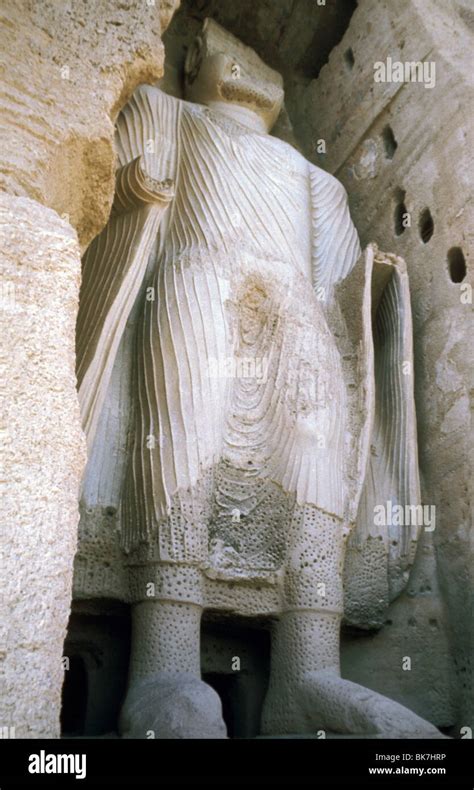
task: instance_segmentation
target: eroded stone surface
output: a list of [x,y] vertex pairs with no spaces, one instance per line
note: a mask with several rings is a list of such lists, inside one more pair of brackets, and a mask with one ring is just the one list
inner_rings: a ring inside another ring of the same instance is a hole
[[[354,680],[376,678],[376,689],[390,694],[399,685],[401,702],[410,698],[421,715],[432,716],[436,709],[438,721],[451,722],[458,737],[462,726],[472,726],[473,552],[470,504],[472,497],[472,431],[468,397],[472,375],[472,265],[472,188],[470,179],[473,132],[467,108],[472,102],[470,55],[474,43],[468,5],[464,0],[440,7],[437,3],[406,0],[397,4],[373,2],[360,3],[341,42],[333,50],[318,79],[287,94],[287,104],[294,127],[298,129],[305,153],[342,180],[349,193],[352,214],[363,244],[370,239],[404,257],[410,278],[415,358],[415,388],[423,502],[436,507],[436,526],[431,536],[435,550],[420,556],[421,581],[389,613],[390,625],[374,639],[381,642],[370,658],[370,642],[364,650],[359,639],[348,647],[346,670]],[[395,61],[417,62],[425,58],[436,66],[436,83],[430,90],[421,83],[374,83],[374,63],[389,55]],[[398,651],[388,663],[383,659],[386,682],[381,679],[378,668],[388,644],[403,645],[403,655],[413,655],[413,670],[402,684]],[[316,141],[324,138],[327,153],[317,155]],[[406,211],[411,226],[403,229],[399,218]],[[346,54],[352,51],[353,69],[348,68]],[[441,675],[435,678],[431,667],[438,667]],[[368,151],[375,153],[368,169]],[[428,212],[434,225],[430,237]],[[429,611],[437,613],[427,618],[420,613]]]
[[[342,642],[342,675],[395,699],[440,726],[472,726],[470,679],[472,586],[468,513],[468,354],[472,301],[466,298],[469,212],[467,175],[469,142],[465,119],[469,65],[463,55],[473,49],[468,2],[459,0],[447,6],[416,0],[360,3],[343,38],[322,70],[321,30],[328,24],[326,39],[335,45],[354,8],[335,31],[336,2],[324,10],[304,2],[289,4],[199,1],[194,8],[187,1],[169,36],[169,68],[162,88],[174,96],[183,96],[184,55],[206,13],[216,16],[285,76],[286,107],[273,131],[341,180],[348,190],[353,218],[364,245],[372,239],[404,256],[409,271],[414,322],[415,370],[423,501],[436,504],[436,530],[422,536],[414,568],[403,593],[390,604],[408,570],[396,561],[387,572],[387,542],[375,535],[366,536],[358,576],[346,562],[345,597],[350,621],[371,630],[365,640],[347,633]],[[205,473],[190,498],[188,489],[172,498],[172,521],[158,519],[160,528],[134,549],[128,569],[121,545],[120,501],[126,465],[125,438],[131,426],[133,338],[142,315],[136,308],[129,319],[115,365],[83,493],[80,550],[76,558],[75,595],[135,601],[140,639],[135,641],[137,676],[154,670],[157,657],[199,673],[198,634],[202,607],[253,617],[282,615],[282,591],[314,606],[323,578],[293,573],[282,583],[280,568],[286,552],[284,528],[292,503],[274,482],[262,504],[262,517],[249,541],[247,513],[233,501],[241,483],[216,465]],[[5,186],[15,194],[31,197],[69,216],[84,248],[106,222],[113,192],[113,120],[137,83],[158,78],[162,59],[159,18],[166,26],[175,3],[136,3],[80,5],[30,4],[6,3],[6,51],[15,68],[8,73],[8,107],[14,110],[12,126],[7,128]],[[17,652],[14,634],[6,637],[16,650],[7,656],[7,709],[16,716],[17,734],[56,734],[60,672],[44,677],[44,654],[55,667],[65,626],[70,580],[69,569],[77,506],[71,497],[83,459],[77,408],[71,398],[71,317],[76,309],[78,256],[64,223],[35,205],[12,201],[5,216],[31,235],[12,255],[16,276],[32,250],[42,252],[66,282],[67,299],[59,305],[50,327],[52,348],[64,341],[50,369],[61,363],[65,372],[53,408],[68,426],[69,448],[78,447],[73,464],[56,426],[48,447],[48,463],[33,482],[34,492],[19,520],[30,525],[32,504],[47,500],[40,534],[48,533],[48,558],[57,550],[65,560],[53,585],[41,566],[37,579],[22,577],[19,591],[8,580],[7,595],[28,647]],[[374,85],[372,67],[382,50],[404,61],[429,57],[437,63],[437,84],[432,91],[421,85]],[[314,625],[283,617],[277,641],[298,648],[303,677],[310,636],[324,630],[322,661],[338,662],[338,612]],[[272,314],[254,289],[232,300],[229,321],[238,317],[247,328],[265,326]],[[20,442],[8,441],[7,461],[22,470],[7,506],[13,511],[31,485],[19,458],[31,458],[21,411]],[[31,642],[34,627],[43,621],[25,617],[26,587],[45,600],[62,585],[61,601],[43,609],[57,621]],[[287,685],[290,703],[297,698],[282,648],[272,727],[293,727],[281,702]],[[35,366],[28,408],[51,398],[51,374],[37,386],[38,348],[26,360]],[[320,564],[325,545],[319,536],[317,550],[296,539],[292,560]],[[209,530],[198,503],[209,500],[217,478],[223,493]],[[68,491],[61,531],[49,525],[55,497],[63,503],[65,477]],[[199,555],[204,571],[178,563],[156,564],[162,551],[180,560]],[[10,392],[17,390],[25,359],[10,356],[12,377],[5,380]],[[330,597],[340,609],[341,569],[330,572]],[[13,317],[8,336],[13,347],[29,328]],[[181,621],[189,642],[160,639],[160,629],[174,632]],[[170,459],[170,445],[150,427],[158,452]],[[34,222],[47,229],[39,241],[24,212],[27,204]],[[49,427],[40,413],[40,458]],[[27,553],[34,568],[37,548],[30,530]],[[221,121],[218,132],[235,133],[236,123]],[[411,216],[412,226],[400,232],[403,209]],[[343,710],[340,717],[351,730],[356,719]],[[31,711],[20,677],[33,692]],[[8,541],[17,546],[17,532],[8,529]],[[28,60],[18,64],[18,51],[28,51]],[[39,329],[35,325],[27,339],[29,348]],[[409,673],[402,666],[407,656],[413,662]],[[31,89],[32,73],[42,90]],[[34,301],[33,312],[47,309]],[[12,664],[25,667],[17,676]],[[268,534],[265,513],[271,514]],[[200,527],[187,538],[194,523]]]
[[36,2],[8,0],[2,6],[3,19],[2,50],[5,61],[5,103],[2,115],[2,138],[3,169],[1,186],[7,192],[32,198],[64,215],[76,230],[83,250],[103,227],[109,214],[114,191],[115,152],[113,145],[114,122],[119,111],[138,84],[161,78],[164,55],[161,36],[179,0],[149,3],[141,0],[128,0],[119,3],[108,0],[91,3]]
[[75,331],[80,273],[80,252],[103,227],[109,214],[114,192],[114,123],[117,113],[139,82],[156,80],[162,75],[163,55],[161,33],[177,3],[113,2],[82,3],[32,2],[4,2],[2,9],[3,98],[2,102],[2,288],[1,311],[5,358],[2,364],[7,439],[2,454],[2,479],[8,480],[3,503],[5,540],[1,585],[5,592],[9,619],[1,651],[5,669],[0,696],[0,722],[19,737],[58,737],[63,668],[61,658],[71,598],[71,566],[77,543],[77,493],[85,461],[75,382]]
[[13,727],[17,738],[59,735],[59,716],[63,670],[61,660],[72,591],[72,564],[77,544],[77,493],[85,461],[85,447],[80,425],[74,366],[74,338],[80,276],[80,260],[77,236],[70,226],[53,211],[29,199],[2,195],[0,205],[2,299],[1,322],[2,348],[2,415],[4,440],[2,450],[2,559],[0,581],[8,619],[1,639],[6,653],[2,656],[1,715],[4,726]]
[[[182,102],[155,88],[140,88],[119,118],[117,143],[123,169],[142,156],[149,178],[174,182],[176,193],[162,216],[155,244],[128,214],[114,218],[94,246],[94,267],[86,257],[84,292],[93,296],[81,306],[87,319],[78,325],[83,404],[100,402],[104,371],[123,366],[111,376],[101,418],[120,433],[106,438],[126,460],[104,454],[100,426],[97,435],[84,407],[84,425],[93,449],[85,480],[85,524],[110,505],[104,497],[114,493],[121,505],[118,523],[131,581],[125,596],[133,605],[132,652],[126,708],[130,732],[153,723],[153,708],[129,710],[129,702],[155,672],[187,673],[199,680],[200,670],[199,631],[202,612],[211,606],[205,577],[218,586],[246,584],[257,615],[269,615],[261,587],[278,587],[271,676],[264,714],[265,732],[296,732],[301,726],[301,695],[307,673],[329,668],[339,673],[339,634],[343,605],[343,569],[345,538],[353,530],[359,552],[364,552],[368,536],[382,540],[381,573],[387,592],[382,610],[406,587],[420,529],[376,529],[371,520],[376,497],[417,506],[419,496],[412,378],[402,376],[402,364],[413,364],[408,284],[404,262],[371,246],[362,255],[340,183],[312,165],[286,143],[269,135],[283,102],[282,78],[259,60],[258,56],[213,22],[207,19],[185,63],[187,101]],[[116,327],[114,302],[98,297],[107,270],[117,274],[106,294],[127,289],[129,249],[140,249],[149,263],[137,301],[125,300],[120,331],[129,313],[134,332],[125,333],[121,342],[94,343],[89,326]],[[124,377],[131,419],[110,420]],[[236,595],[229,593],[229,611],[236,612]],[[122,362],[135,358],[127,373]]]
[[167,673],[162,672],[148,678],[136,687],[127,699],[121,715],[121,729],[123,738],[198,739],[221,739],[226,737],[225,725],[222,720],[221,701],[218,695],[210,686],[193,676],[175,672]]

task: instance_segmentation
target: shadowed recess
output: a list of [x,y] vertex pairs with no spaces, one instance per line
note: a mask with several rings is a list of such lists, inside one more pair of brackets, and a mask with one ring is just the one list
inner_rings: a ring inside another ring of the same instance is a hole
[[357,4],[356,0],[333,0],[321,6],[316,0],[263,0],[258,3],[248,0],[182,0],[181,6],[164,37],[167,49],[172,39],[186,48],[188,39],[192,38],[205,16],[213,18],[245,43],[253,48],[266,63],[286,76],[295,71],[308,79],[316,78],[324,64],[328,62],[330,52],[340,41],[346,31]]
[[382,133],[382,137],[386,158],[390,160],[392,159],[398,146],[398,144],[396,140],[392,129],[390,125],[387,125],[384,129]]
[[419,226],[420,237],[424,244],[428,243],[432,237],[434,230],[434,222],[429,208],[425,208],[420,215]]
[[448,269],[451,280],[455,283],[461,283],[466,276],[467,271],[466,264],[463,252],[460,247],[453,247],[448,252]]

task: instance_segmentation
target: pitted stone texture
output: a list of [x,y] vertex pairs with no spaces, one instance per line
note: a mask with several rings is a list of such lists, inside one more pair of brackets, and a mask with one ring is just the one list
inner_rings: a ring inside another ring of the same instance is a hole
[[[276,627],[270,697],[275,727],[279,716],[294,722],[295,689],[308,671],[338,666],[344,537],[358,518],[373,424],[377,424],[375,377],[381,369],[386,388],[398,397],[377,449],[390,456],[380,489],[401,502],[418,500],[412,380],[400,384],[400,358],[411,360],[409,294],[404,262],[369,246],[363,256],[347,206],[347,196],[338,181],[312,165],[292,147],[268,134],[283,102],[282,77],[263,64],[255,53],[209,19],[184,64],[187,101],[181,102],[156,88],[139,88],[117,123],[117,146],[122,166],[142,156],[151,177],[177,185],[172,206],[160,225],[156,243],[146,239],[148,267],[143,279],[135,347],[133,424],[121,506],[121,532],[139,602],[134,608],[130,688],[154,670],[199,672],[199,623],[201,608],[199,581],[194,602],[173,589],[180,579],[162,576],[155,601],[143,602],[144,580],[153,561],[194,566],[216,581],[266,581],[279,574],[282,619]],[[374,364],[372,316],[385,305],[390,288],[392,310],[384,322],[383,351]],[[243,358],[252,364],[249,374],[222,373],[221,366]],[[110,311],[96,299],[92,319],[110,326]],[[102,274],[99,261],[91,270],[87,289],[96,296]],[[92,369],[90,395],[100,382],[101,360]],[[118,255],[128,254],[129,235],[124,233]],[[134,569],[134,555],[145,554],[144,569]],[[104,344],[99,352],[114,358],[115,348]],[[85,340],[79,325],[79,346]]]
[[73,597],[79,599],[104,598],[128,601],[128,576],[119,542],[116,508],[112,507],[86,507],[82,501],[79,508],[80,516],[78,535],[78,549],[74,561],[74,580]]
[[113,143],[113,123],[118,112],[139,83],[156,81],[162,75],[164,55],[161,36],[179,0],[149,3],[144,0],[99,0],[93,3],[20,0],[7,0],[1,5],[4,22],[2,45],[5,61],[6,97],[2,112],[4,168],[0,183],[6,191],[34,199],[53,208],[61,215],[65,214],[77,232],[83,249],[105,225],[113,198],[115,155]]
[[202,609],[198,606],[191,604],[167,602],[150,602],[134,605],[132,613],[132,646],[130,662],[130,683],[131,689],[144,678],[152,675],[158,671],[167,672],[183,672],[200,677],[200,628]]
[[341,733],[364,734],[371,734],[375,737],[398,738],[402,739],[417,738],[425,738],[432,739],[445,737],[432,725],[398,703],[350,681],[343,679],[336,673],[330,670],[307,673],[298,691],[298,700],[303,714],[308,722],[315,728]]
[[222,716],[222,706],[218,694],[208,685],[196,677],[185,673],[161,672],[147,678],[129,691],[126,702],[121,714],[120,729],[124,738],[196,739],[226,739],[226,729]]
[[295,610],[283,614],[272,629],[272,648],[270,682],[262,713],[262,734],[303,733],[310,731],[312,726],[302,713],[298,697],[298,690],[308,672],[329,668],[339,672],[339,636],[341,616],[336,613]]
[[[328,665],[326,669],[306,669],[295,675],[288,669],[286,678],[282,676],[279,682],[280,693],[271,686],[264,707],[262,722],[262,733],[279,735],[296,733],[307,734],[322,731],[362,737],[384,738],[424,738],[433,739],[445,737],[430,723],[399,703],[368,688],[342,678],[336,667]],[[304,619],[300,615],[289,623],[288,637],[295,637]],[[299,639],[295,644],[298,651]]]
[[135,556],[135,561],[129,565],[129,588],[131,601],[137,602],[167,601],[177,603],[191,603],[202,606],[205,602],[203,590],[203,572],[199,567],[175,563],[140,563]]
[[59,713],[63,672],[61,660],[71,598],[73,557],[76,549],[78,513],[77,499],[80,479],[85,461],[85,447],[80,425],[74,368],[74,334],[80,275],[80,254],[76,235],[72,228],[53,211],[26,198],[4,196],[0,200],[0,218],[2,285],[1,325],[2,347],[2,412],[4,439],[2,451],[2,548],[4,555],[1,567],[0,587],[5,597],[7,622],[2,647],[5,651],[0,693],[0,721],[3,726],[15,727],[16,737],[54,737],[59,735]]
[[342,574],[344,553],[343,526],[341,520],[310,505],[302,507],[297,506],[289,529],[287,562],[285,569],[283,589],[284,602],[283,607],[316,610],[328,610],[342,614],[343,604],[343,595]]
[[[341,179],[349,193],[352,213],[363,243],[374,238],[383,249],[392,249],[406,260],[410,281],[415,357],[414,376],[423,503],[436,506],[436,527],[433,533],[435,561],[420,557],[429,579],[419,601],[409,597],[392,606],[386,644],[407,644],[405,652],[417,655],[417,682],[405,682],[396,697],[428,717],[435,713],[438,722],[474,727],[472,656],[473,549],[471,508],[472,494],[472,422],[468,408],[473,362],[472,329],[472,257],[473,235],[472,171],[473,127],[465,108],[473,103],[471,55],[474,44],[472,29],[472,3],[466,0],[440,4],[433,0],[401,0],[397,3],[366,0],[358,5],[342,41],[334,48],[318,79],[287,93],[287,108],[307,156]],[[422,84],[374,83],[374,64],[389,55],[394,62],[430,61],[436,64],[436,86],[429,90]],[[347,657],[348,676],[355,680],[377,675],[382,649],[372,650],[372,641],[356,640]],[[367,565],[367,581],[382,604],[387,596],[375,567],[381,565],[380,548],[374,541],[371,568]],[[466,260],[466,275],[460,283],[452,280],[449,271],[449,250],[460,247]],[[365,619],[371,593],[361,585],[353,600],[359,619]],[[433,236],[423,244],[419,224],[427,207],[434,222]],[[403,202],[412,224],[400,234],[395,229],[394,214]],[[420,618],[418,610],[446,611],[436,618],[440,631],[435,639],[428,618]],[[393,696],[397,688],[389,673],[379,679],[378,690]],[[377,144],[373,173],[362,172],[367,149]],[[410,616],[418,622],[413,642],[405,624]],[[317,155],[314,140],[326,140],[326,153]],[[349,71],[344,55],[351,50],[355,62]],[[350,658],[356,649],[359,655],[353,677]],[[384,144],[391,134],[396,143],[395,150]],[[448,639],[454,662],[447,661]],[[440,668],[437,683],[433,683],[434,668]]]
[[118,112],[139,82],[153,82],[162,75],[163,53],[160,36],[177,2],[147,3],[137,0],[59,3],[6,0],[2,8],[5,91],[2,109],[2,188],[16,197],[2,198],[2,250],[5,266],[2,302],[6,341],[6,440],[4,479],[8,480],[5,501],[6,546],[5,585],[10,610],[6,636],[5,685],[1,694],[1,725],[16,727],[16,736],[53,737],[59,735],[59,715],[62,679],[61,656],[71,596],[72,563],[77,541],[77,495],[85,458],[75,386],[74,342],[80,272],[80,245],[84,248],[106,223],[113,197],[115,156],[112,125]]

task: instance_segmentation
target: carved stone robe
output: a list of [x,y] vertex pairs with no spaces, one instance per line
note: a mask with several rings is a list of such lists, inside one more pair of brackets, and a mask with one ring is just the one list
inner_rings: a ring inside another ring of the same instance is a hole
[[[407,284],[402,262],[381,261],[375,247],[362,256],[342,185],[279,139],[255,132],[214,111],[167,96],[154,87],[141,87],[119,117],[117,132],[118,155],[122,168],[138,159],[151,180],[173,179],[176,194],[157,225],[153,244],[148,230],[119,221],[108,247],[111,287],[105,287],[100,263],[105,251],[97,242],[86,255],[79,327],[83,351],[79,356],[80,401],[88,403],[91,455],[83,492],[88,507],[120,503],[122,546],[148,560],[191,563],[227,578],[271,576],[284,564],[293,531],[303,529],[324,513],[330,526],[325,541],[330,552],[331,534],[353,526],[351,580],[358,595],[367,582],[378,585],[385,604],[404,584],[413,559],[418,528],[395,536],[373,526],[373,503],[386,500],[417,503],[418,485],[412,380],[403,377],[400,362],[411,358],[411,330]],[[128,294],[118,310],[106,296],[99,310],[86,307],[98,290]],[[113,351],[103,351],[104,315],[112,322],[117,342]],[[135,249],[133,286],[121,273],[126,250]],[[354,603],[353,620],[369,621],[374,614]],[[378,572],[369,578],[373,560]]]

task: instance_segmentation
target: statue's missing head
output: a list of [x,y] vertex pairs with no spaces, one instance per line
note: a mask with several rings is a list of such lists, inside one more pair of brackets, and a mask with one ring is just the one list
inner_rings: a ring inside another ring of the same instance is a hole
[[208,18],[204,23],[201,31],[189,49],[185,64],[185,98],[192,102],[209,105],[225,103],[246,108],[258,114],[263,120],[267,128],[271,129],[280,112],[284,98],[283,81],[280,74],[266,65],[252,49],[244,44],[214,21]]

